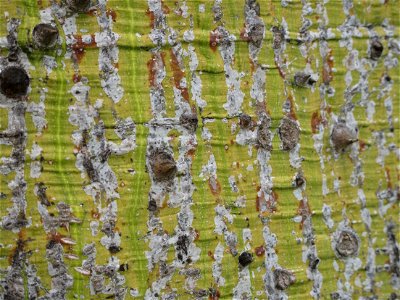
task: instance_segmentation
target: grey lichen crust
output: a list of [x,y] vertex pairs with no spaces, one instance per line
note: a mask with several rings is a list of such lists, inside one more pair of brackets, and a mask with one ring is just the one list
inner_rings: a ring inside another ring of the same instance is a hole
[[8,128],[0,133],[0,143],[12,146],[11,156],[7,158],[3,159],[3,163],[0,167],[0,174],[6,175],[14,171],[15,175],[14,179],[8,185],[12,192],[12,196],[13,207],[8,210],[8,214],[4,216],[0,224],[2,228],[16,232],[30,224],[26,216],[26,185],[24,168],[25,160],[25,151],[27,135],[27,131],[25,121],[25,114],[27,105],[25,96],[29,90],[29,78],[27,70],[29,63],[26,56],[19,47],[17,43],[17,31],[20,21],[15,19],[10,19],[8,26],[9,33],[7,37],[9,48],[9,54],[8,59],[0,56],[0,107],[8,109]]
[[[6,214],[0,221],[0,228],[19,234],[16,240],[16,245],[11,257],[11,266],[0,272],[5,275],[0,280],[2,291],[0,295],[6,299],[22,299],[27,295],[33,299],[38,298],[40,288],[42,287],[40,278],[36,275],[36,268],[29,260],[32,253],[26,249],[26,241],[21,233],[24,228],[31,226],[31,219],[28,214],[26,197],[27,185],[25,178],[25,155],[27,140],[27,130],[25,120],[26,106],[26,96],[30,90],[29,68],[30,64],[25,53],[20,48],[17,41],[17,31],[21,20],[13,19],[8,19],[7,27],[8,31],[7,39],[8,57],[0,57],[0,108],[8,110],[8,124],[6,129],[0,132],[0,144],[12,146],[10,157],[1,157],[0,174],[5,175],[14,174],[13,178],[7,183],[10,190],[12,207],[8,208]],[[28,282],[26,291],[24,281]],[[7,198],[9,193],[3,195]]]
[[[150,189],[148,200],[149,215],[147,224],[148,232],[146,239],[149,249],[146,253],[149,273],[156,272],[154,279],[144,295],[144,299],[153,299],[161,297],[165,299],[175,299],[179,296],[175,290],[165,291],[174,274],[180,273],[185,279],[183,286],[186,292],[194,296],[199,295],[206,295],[208,291],[196,289],[196,282],[201,276],[199,269],[190,266],[200,258],[200,249],[195,245],[196,233],[192,225],[194,215],[191,209],[193,202],[192,195],[195,189],[191,172],[192,159],[189,153],[197,149],[196,131],[198,126],[198,118],[196,112],[189,103],[187,84],[184,78],[180,79],[179,75],[185,71],[183,43],[178,39],[179,35],[174,28],[168,26],[166,17],[160,0],[148,0],[149,11],[154,17],[154,23],[151,29],[150,37],[155,47],[151,52],[151,59],[149,63],[151,76],[150,85],[150,96],[153,119],[148,123],[149,131],[147,142],[146,165],[152,183]],[[166,75],[163,45],[170,45],[170,54],[173,58],[171,63],[176,70],[174,74],[174,93],[175,117],[166,118],[166,101],[164,93],[164,79]],[[206,103],[201,98],[201,79],[195,72],[198,63],[194,47],[189,46],[191,62],[189,67],[193,75],[192,94],[201,108]],[[169,207],[179,208],[177,215],[177,224],[172,233],[167,233],[164,229],[163,221],[159,216],[160,210],[165,204]],[[172,147],[168,133],[172,130],[177,130],[179,134],[179,146],[177,151]],[[184,32],[184,40],[189,43],[194,40],[194,32],[190,29]],[[168,262],[167,255],[170,248],[174,249],[174,258],[172,262]],[[190,16],[185,13],[185,8],[183,3],[180,9],[182,18],[186,19]],[[189,25],[193,27],[193,20],[189,18]]]
[[[391,153],[399,158],[399,148],[385,139],[394,131],[397,118],[391,91],[397,80],[389,76],[389,70],[397,68],[400,48],[394,29],[387,19],[381,24],[386,36],[380,38],[373,27],[364,25],[358,19],[351,0],[342,0],[345,22],[337,29],[341,35],[339,43],[344,49],[345,84],[344,101],[338,117],[328,106],[326,98],[335,96],[335,89],[330,84],[334,74],[332,50],[328,45],[335,35],[328,26],[327,1],[318,2],[314,9],[311,2],[301,0],[301,25],[295,39],[285,19],[276,20],[268,33],[260,12],[260,4],[255,0],[244,0],[244,25],[240,38],[247,43],[251,68],[250,75],[240,71],[236,56],[238,39],[224,21],[224,4],[219,0],[206,7],[214,14],[211,34],[214,40],[210,45],[222,62],[227,98],[222,111],[238,146],[247,147],[252,162],[246,170],[258,170],[255,178],[258,224],[263,240],[260,251],[265,257],[259,268],[252,242],[252,227],[237,229],[234,223],[248,212],[249,202],[240,183],[243,174],[230,173],[224,180],[229,192],[237,197],[232,205],[220,195],[222,179],[216,176],[219,159],[215,145],[220,137],[213,138],[211,123],[220,121],[216,116],[201,116],[207,104],[202,97],[202,85],[194,26],[197,21],[189,12],[185,1],[177,1],[175,11],[180,26],[187,23],[189,27],[184,33],[169,26],[165,3],[161,0],[148,0],[148,13],[152,26],[149,37],[154,46],[149,52],[150,94],[152,120],[142,125],[147,128],[146,168],[151,184],[148,196],[147,232],[144,236],[149,281],[143,295],[131,287],[131,296],[149,299],[176,299],[183,297],[219,299],[219,289],[232,279],[226,275],[226,256],[237,264],[237,281],[232,289],[233,299],[251,299],[261,295],[273,299],[288,299],[287,291],[295,281],[294,272],[283,267],[285,254],[277,254],[280,241],[270,228],[271,217],[280,206],[275,195],[274,177],[280,172],[272,169],[271,157],[278,149],[271,148],[276,131],[281,143],[282,157],[288,156],[292,180],[291,185],[294,201],[300,203],[292,221],[300,223],[301,237],[296,239],[301,251],[305,275],[311,281],[309,294],[315,299],[322,298],[322,275],[318,269],[320,261],[312,219],[316,210],[330,234],[337,289],[331,295],[331,299],[351,299],[355,297],[353,282],[372,298],[377,298],[376,273],[390,272],[390,283],[396,291],[400,288],[400,263],[397,224],[385,214],[398,205],[399,186],[391,184],[389,171],[385,173],[387,184],[382,179],[376,192],[379,207],[376,213],[370,208],[364,170],[363,141],[358,140],[359,124],[356,107],[364,107],[368,122],[375,122],[375,94],[386,110],[389,135],[383,130],[374,130],[366,147],[376,147],[376,163],[386,171],[385,158]],[[80,222],[67,203],[50,197],[42,171],[43,150],[36,139],[27,150],[26,112],[30,113],[39,138],[47,127],[45,103],[48,84],[44,80],[39,102],[26,101],[30,91],[29,62],[17,42],[18,20],[9,20],[7,41],[8,57],[0,57],[0,107],[8,110],[8,128],[0,133],[0,144],[12,146],[10,157],[1,157],[0,175],[14,176],[8,183],[10,192],[0,193],[0,199],[11,198],[12,207],[8,208],[0,223],[1,228],[18,234],[31,225],[26,198],[28,187],[25,178],[26,153],[30,156],[30,176],[36,183],[32,186],[44,232],[50,237],[46,247],[48,274],[51,280],[51,289],[45,289],[31,262],[25,239],[19,235],[8,267],[0,281],[5,299],[65,299],[73,283],[73,272],[86,276],[91,296],[125,299],[129,285],[122,272],[128,269],[128,264],[118,259],[124,246],[119,228],[118,207],[122,199],[118,189],[118,172],[112,169],[111,156],[128,154],[136,148],[136,123],[130,118],[121,118],[113,106],[125,98],[118,67],[118,34],[112,31],[113,21],[106,6],[107,0],[51,0],[51,7],[41,11],[41,22],[31,32],[35,55],[42,55],[40,50],[47,51],[41,58],[47,77],[57,67],[71,60],[75,75],[70,91],[69,122],[74,128],[72,135],[76,169],[80,171],[82,188],[92,201],[98,217],[91,216],[89,233],[97,241],[84,246],[79,256],[73,253],[74,240],[58,233],[60,228],[67,229]],[[209,227],[216,239],[214,252],[210,251],[212,278],[211,287],[196,288],[204,272],[194,264],[200,259],[200,248],[195,245],[199,234],[194,228],[193,195],[196,188],[192,167],[197,147],[197,136],[201,136],[206,160],[198,174],[215,198],[209,211],[215,221]],[[321,207],[311,209],[307,196],[313,193],[307,183],[313,183],[314,178],[306,177],[302,165],[300,134],[308,128],[297,120],[299,101],[296,90],[304,94],[313,93],[320,78],[312,69],[314,62],[312,50],[318,43],[322,62],[317,58],[315,67],[323,70],[322,82],[318,83],[321,104],[315,115],[316,124],[312,124],[314,146],[321,167],[322,195]],[[106,137],[106,119],[102,120],[103,99],[92,99],[89,79],[82,76],[75,49],[78,31],[77,13],[86,13],[97,20],[99,32],[83,37],[83,44],[98,47],[99,82],[112,107],[114,132],[120,142],[114,142]],[[269,67],[258,62],[266,34],[271,38],[275,66],[282,78],[284,103],[281,120],[271,120],[267,99]],[[358,223],[348,219],[346,202],[340,221],[329,201],[332,192],[345,202],[337,168],[326,168],[325,163],[338,162],[341,158],[350,160],[352,174],[348,182],[356,193],[355,205],[360,214]],[[173,104],[170,108],[166,89],[169,77],[165,49],[170,50],[171,64],[174,69]],[[302,57],[296,64],[305,63],[304,68],[292,70],[286,45],[295,42]],[[386,234],[386,244],[377,249],[371,224],[380,218],[385,227],[380,234]],[[353,37],[361,37],[360,28],[368,33],[366,54],[362,56],[353,46]],[[370,89],[368,82],[380,62],[385,68],[376,89]],[[176,208],[176,227],[167,231],[162,214]],[[263,274],[264,291],[253,291],[254,267]],[[66,44],[66,52],[60,63],[57,44],[61,44],[58,28],[62,29]],[[242,88],[249,83],[241,78],[251,77],[250,100],[248,106]],[[98,244],[108,250],[106,260],[96,262]],[[177,274],[184,290],[184,297],[174,286]],[[82,260],[73,268],[69,268],[66,259]],[[382,264],[378,264],[377,254],[388,256]],[[281,0],[282,7],[292,5],[291,1]],[[362,248],[360,236],[364,237],[368,247]],[[365,269],[362,282],[356,272]],[[200,4],[199,11],[204,13],[206,5]],[[171,108],[175,109],[173,117],[167,116]],[[359,82],[352,82],[354,73]],[[361,225],[365,231],[357,233]],[[391,299],[398,297],[392,292]]]

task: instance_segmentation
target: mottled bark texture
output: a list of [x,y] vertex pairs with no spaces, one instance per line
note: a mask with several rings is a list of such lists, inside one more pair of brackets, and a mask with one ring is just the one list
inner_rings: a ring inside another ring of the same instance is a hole
[[399,214],[400,106],[399,86],[400,24],[399,1],[267,0],[0,0],[0,299],[324,299],[396,299],[400,297]]

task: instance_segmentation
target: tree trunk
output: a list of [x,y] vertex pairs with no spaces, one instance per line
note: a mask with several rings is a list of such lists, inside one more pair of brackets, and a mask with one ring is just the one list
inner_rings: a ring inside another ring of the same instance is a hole
[[399,65],[399,1],[217,0],[213,1],[131,0],[42,0],[14,1],[0,0],[2,15],[0,25],[0,238],[0,299],[217,299],[397,299],[400,294],[399,221]]

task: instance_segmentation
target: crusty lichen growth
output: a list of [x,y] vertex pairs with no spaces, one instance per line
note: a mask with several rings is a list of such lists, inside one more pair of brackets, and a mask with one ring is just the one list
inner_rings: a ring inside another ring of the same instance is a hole
[[121,299],[130,297],[176,299],[189,297],[211,299],[286,297],[292,299],[319,298],[394,298],[399,295],[399,244],[398,237],[399,85],[398,62],[400,53],[398,1],[378,1],[372,4],[354,1],[278,1],[254,0],[174,1],[170,0],[28,1],[0,1],[0,188],[1,226],[0,269],[0,297],[58,299],[109,297]]

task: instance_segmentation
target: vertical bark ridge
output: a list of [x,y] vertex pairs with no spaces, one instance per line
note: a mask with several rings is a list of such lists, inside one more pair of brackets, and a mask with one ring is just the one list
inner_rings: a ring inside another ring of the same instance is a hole
[[[158,263],[159,269],[159,274],[146,292],[145,298],[150,299],[160,296],[175,274],[179,273],[185,277],[185,290],[191,294],[203,293],[196,289],[196,282],[200,277],[199,271],[194,265],[199,258],[200,250],[194,243],[197,234],[192,226],[193,218],[192,207],[194,187],[191,171],[193,157],[190,155],[195,153],[197,144],[195,133],[197,126],[197,119],[196,108],[191,106],[187,84],[185,76],[184,57],[188,54],[183,48],[177,31],[167,25],[167,18],[164,12],[166,8],[162,1],[149,1],[149,12],[152,22],[152,40],[155,46],[152,59],[148,64],[150,73],[150,84],[152,108],[154,119],[149,122],[150,131],[148,139],[147,158],[147,165],[152,182],[149,197],[149,229],[156,233],[151,233],[149,237],[151,251],[146,252],[149,262],[148,268],[151,272]],[[174,130],[179,130],[179,153],[174,165],[180,177],[174,177],[160,179],[156,172],[157,156],[160,152],[167,153],[174,160],[174,150],[167,135]],[[163,80],[166,76],[164,53],[162,49],[168,44],[172,47],[169,52],[174,84],[174,94],[175,116],[171,118],[165,118],[166,107],[164,93]],[[180,211],[177,215],[177,226],[173,229],[174,233],[168,233],[163,227],[162,221],[158,216],[162,210],[167,209],[165,205],[171,208],[179,207]],[[171,287],[163,295],[172,299],[178,297],[175,287]],[[172,245],[175,250],[174,260],[170,263],[166,252]],[[193,40],[191,29],[184,34],[185,41]],[[193,47],[189,46],[191,53],[191,62],[195,64],[196,57]],[[184,18],[188,17],[186,10],[181,9],[180,15]],[[191,64],[191,73],[197,68]],[[197,85],[192,88],[202,88]],[[166,197],[170,198],[166,204]]]
[[265,24],[263,20],[260,16],[260,12],[262,7],[257,1],[246,1],[244,9],[245,19],[245,26],[242,32],[242,39],[248,42],[249,57],[252,68],[252,86],[250,92],[250,96],[255,102],[254,106],[256,114],[258,118],[258,125],[254,131],[248,128],[241,129],[236,139],[239,144],[249,145],[249,147],[256,147],[257,151],[257,159],[259,167],[259,181],[260,187],[257,192],[257,205],[260,220],[263,226],[262,230],[264,243],[261,247],[256,249],[256,255],[264,255],[265,273],[263,278],[265,293],[269,298],[279,298],[286,299],[287,296],[285,292],[276,288],[276,284],[274,276],[274,270],[282,268],[279,263],[275,247],[278,241],[276,235],[272,233],[269,227],[269,222],[277,208],[276,196],[273,193],[272,168],[270,164],[272,146],[271,119],[267,110],[266,99],[266,75],[267,69],[265,65],[261,65],[258,61],[258,57],[263,48],[263,39],[265,36]]
[[[8,187],[12,195],[11,199],[12,207],[7,208],[6,214],[1,218],[0,225],[1,229],[7,231],[17,234],[16,243],[9,255],[9,266],[3,272],[3,276],[0,281],[0,285],[2,288],[2,296],[9,299],[25,297],[26,294],[32,297],[38,297],[41,286],[40,278],[36,274],[36,269],[35,265],[31,264],[29,259],[32,254],[27,248],[29,239],[26,235],[27,229],[32,225],[30,213],[27,210],[27,184],[25,176],[25,169],[26,157],[25,153],[27,144],[27,130],[25,118],[27,109],[27,95],[19,95],[15,97],[11,95],[5,95],[1,92],[0,97],[0,108],[6,109],[8,114],[8,121],[7,128],[0,132],[0,144],[11,146],[11,152],[9,157],[2,157],[2,163],[0,166],[0,172],[1,176],[14,175],[8,183]],[[29,77],[31,65],[25,52],[23,52],[18,43],[18,31],[21,21],[13,18],[7,18],[7,34],[5,47],[8,49],[8,57],[0,57],[0,69],[3,73],[8,67],[14,67],[23,69]]]

